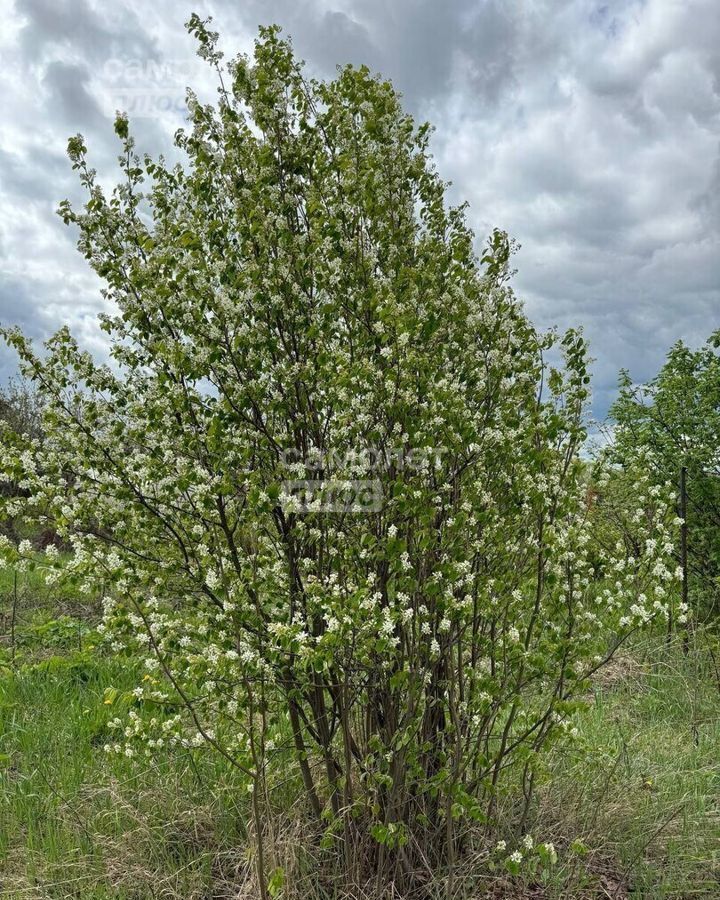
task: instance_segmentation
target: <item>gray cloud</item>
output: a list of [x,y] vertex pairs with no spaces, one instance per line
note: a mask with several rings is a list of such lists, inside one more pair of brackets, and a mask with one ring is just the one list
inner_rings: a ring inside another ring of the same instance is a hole
[[152,35],[145,31],[141,18],[131,6],[120,4],[105,4],[102,10],[90,5],[86,0],[16,0],[15,12],[23,23],[19,36],[19,44],[26,59],[36,61],[47,55],[60,52],[78,52],[86,62],[94,62],[123,52],[136,57],[156,57],[157,53]]
[[73,127],[89,132],[104,124],[104,117],[97,101],[89,90],[90,74],[84,66],[56,60],[47,65],[42,76],[42,85],[48,96],[48,104],[52,106],[55,120],[67,128]]
[[[15,0],[15,24],[0,42],[4,62],[0,82],[7,108],[0,135],[0,320],[17,322],[39,337],[66,321],[100,353],[103,345],[92,319],[101,302],[98,283],[72,248],[73,236],[52,214],[61,197],[78,198],[77,186],[63,155],[67,135],[83,130],[98,171],[111,178],[117,146],[110,121],[122,86],[154,83],[151,63],[165,67],[168,109],[149,117],[130,114],[140,149],[172,154],[171,136],[183,119],[176,103],[188,81],[210,100],[214,90],[211,74],[194,56],[192,42],[181,27],[191,12],[213,13],[227,53],[250,50],[257,25],[278,21],[314,74],[328,78],[342,62],[363,63],[391,78],[416,116],[436,124],[434,147],[441,173],[453,181],[452,199],[470,201],[469,217],[480,244],[493,226],[504,227],[519,240],[517,290],[540,326],[584,324],[595,360],[595,411],[602,416],[612,398],[619,367],[629,367],[637,380],[651,377],[678,336],[698,344],[720,323],[720,23],[712,0],[614,0],[589,6],[584,0],[537,0],[519,5],[493,0],[463,0],[445,5],[426,0],[262,0],[141,4],[136,0],[101,5],[88,0]],[[12,365],[0,356],[0,370]]]

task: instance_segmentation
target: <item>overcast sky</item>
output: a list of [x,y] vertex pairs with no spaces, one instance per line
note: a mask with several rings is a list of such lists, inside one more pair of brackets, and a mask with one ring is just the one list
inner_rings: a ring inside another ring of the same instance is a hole
[[[60,199],[82,197],[64,152],[68,135],[84,133],[92,164],[112,183],[117,146],[111,123],[116,106],[127,107],[140,150],[171,155],[172,133],[182,124],[184,87],[189,83],[210,100],[214,85],[183,26],[192,11],[213,16],[227,54],[250,50],[257,24],[279,22],[314,75],[331,77],[338,63],[364,63],[392,79],[412,113],[435,124],[434,149],[442,176],[453,181],[452,201],[466,200],[479,246],[494,225],[504,228],[520,242],[515,286],[537,325],[584,326],[594,358],[594,411],[603,417],[614,392],[618,369],[628,367],[637,381],[651,377],[676,338],[698,345],[720,324],[720,10],[716,0],[649,0],[601,3],[548,0],[248,0],[212,3],[156,0],[0,0],[2,19],[0,86],[3,105],[0,145],[0,322],[16,323],[40,339],[67,322],[85,344],[100,354],[104,347],[94,319],[102,304],[99,283],[75,248],[75,237],[54,213]],[[1,350],[0,378],[14,371],[13,357]]]

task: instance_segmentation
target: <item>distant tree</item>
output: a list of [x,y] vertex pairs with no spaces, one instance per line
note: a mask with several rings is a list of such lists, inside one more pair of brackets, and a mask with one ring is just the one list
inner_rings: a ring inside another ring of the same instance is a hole
[[[98,183],[80,135],[69,141],[70,158],[90,196],[83,212],[62,204],[63,219],[80,229],[79,247],[105,283],[118,314],[104,317],[114,365],[99,365],[62,329],[39,357],[19,332],[6,332],[43,396],[45,440],[6,454],[3,465],[32,495],[24,511],[52,523],[76,548],[68,569],[84,590],[106,583],[105,627],[115,647],[146,659],[147,672],[137,689],[138,704],[107,746],[111,752],[160,754],[165,746],[214,747],[247,779],[255,824],[259,893],[265,897],[269,855],[262,840],[272,787],[294,777],[305,793],[307,810],[326,829],[322,846],[347,877],[368,876],[400,884],[439,867],[452,887],[454,864],[476,822],[495,821],[498,795],[514,789],[527,805],[544,751],[555,742],[573,740],[573,697],[634,627],[668,614],[672,577],[661,539],[631,554],[621,545],[594,554],[580,459],[588,385],[585,342],[577,332],[543,335],[534,330],[509,285],[510,241],[498,231],[479,261],[461,208],[450,208],[428,152],[429,127],[416,127],[390,85],[362,69],[344,68],[330,84],[307,80],[276,27],[262,30],[253,55],[222,68],[215,35],[195,16],[189,26],[221,80],[217,109],[189,96],[190,130],[176,135],[188,167],[137,158],[126,118],[117,117],[124,181],[108,199]],[[658,495],[645,524],[647,538],[667,533],[665,499]],[[565,367],[549,368],[544,357],[555,346]],[[165,718],[153,712],[172,700],[182,711]],[[24,549],[6,546],[7,559],[22,566]]]
[[[5,447],[13,446],[17,448],[25,445],[28,440],[40,441],[42,434],[42,400],[39,393],[30,382],[21,378],[10,378],[5,387],[0,387],[0,433]],[[18,528],[14,516],[6,516],[0,523],[0,532],[16,537],[32,535],[36,543],[42,544],[47,543],[49,536],[35,529]],[[22,490],[16,481],[8,479],[0,482],[0,493],[7,497],[17,497],[22,495]]]
[[656,483],[671,481],[678,490],[681,468],[686,467],[688,548],[690,583],[701,613],[720,610],[720,352],[720,330],[711,336],[703,347],[693,351],[680,341],[672,347],[660,372],[648,384],[634,385],[627,370],[621,373],[619,396],[609,413],[616,424],[611,452],[614,459],[624,465],[634,465],[639,454],[643,455]]
[[34,438],[40,437],[42,429],[41,423],[42,415],[42,401],[39,393],[32,383],[19,378],[10,378],[5,387],[0,387],[0,420],[16,433]]

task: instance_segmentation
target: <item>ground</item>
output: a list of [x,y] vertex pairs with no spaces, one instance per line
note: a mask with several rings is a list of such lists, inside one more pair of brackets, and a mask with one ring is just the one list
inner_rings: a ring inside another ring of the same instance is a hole
[[[107,723],[116,715],[118,699],[138,683],[132,664],[105,651],[93,626],[93,607],[76,603],[71,594],[57,597],[30,573],[21,576],[16,603],[14,577],[6,571],[0,584],[3,639],[0,651],[0,896],[5,900],[170,898],[204,900],[254,896],[246,829],[247,801],[222,760],[210,753],[184,751],[148,760],[109,756],[102,748],[113,737]],[[537,841],[552,841],[559,852],[557,865],[544,875],[500,876],[492,867],[492,853],[479,851],[463,868],[473,884],[462,897],[604,898],[717,898],[720,894],[720,676],[715,662],[719,657],[710,630],[698,627],[688,641],[653,633],[637,639],[596,679],[577,720],[579,735],[575,748],[556,753],[540,781],[529,829]],[[292,810],[292,786],[277,803],[287,810],[287,853],[295,853],[304,840],[299,812]],[[317,862],[308,837],[306,854],[310,869]]]

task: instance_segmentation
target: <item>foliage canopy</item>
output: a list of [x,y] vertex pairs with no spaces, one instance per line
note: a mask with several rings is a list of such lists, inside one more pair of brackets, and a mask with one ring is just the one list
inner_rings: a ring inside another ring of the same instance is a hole
[[611,451],[612,458],[624,465],[634,467],[639,455],[647,460],[655,482],[662,483],[668,480],[678,485],[680,469],[686,467],[688,550],[690,585],[698,612],[717,614],[720,601],[720,378],[720,331],[712,335],[703,347],[693,350],[680,341],[672,347],[660,372],[646,384],[635,385],[626,371],[621,374],[619,395],[610,412],[616,424]]

